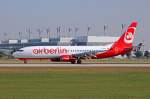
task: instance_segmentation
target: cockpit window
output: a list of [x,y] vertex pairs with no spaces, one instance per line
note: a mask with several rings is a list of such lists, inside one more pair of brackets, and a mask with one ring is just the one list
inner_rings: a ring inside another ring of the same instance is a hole
[[25,50],[16,50],[19,52],[23,52]]

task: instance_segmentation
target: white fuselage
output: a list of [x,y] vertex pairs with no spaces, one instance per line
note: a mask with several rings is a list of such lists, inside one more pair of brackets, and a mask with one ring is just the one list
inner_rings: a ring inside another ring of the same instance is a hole
[[80,54],[93,52],[102,53],[110,49],[112,45],[111,43],[110,45],[104,46],[35,46],[22,48],[17,51],[13,53],[13,56],[16,58],[58,58],[64,55],[75,55]]

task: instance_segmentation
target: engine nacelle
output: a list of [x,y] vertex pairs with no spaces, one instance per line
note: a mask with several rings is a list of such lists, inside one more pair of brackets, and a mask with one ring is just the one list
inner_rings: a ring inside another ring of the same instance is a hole
[[64,61],[70,61],[71,60],[71,56],[67,55],[63,55],[62,57],[61,55],[61,60]]
[[73,57],[70,55],[63,55],[63,57],[62,55],[60,59],[63,61],[68,62],[76,60],[77,59]]
[[50,59],[51,61],[56,62],[61,62],[61,61],[65,62],[69,62],[77,59],[75,58],[74,58],[70,55],[62,55],[60,58],[56,58]]

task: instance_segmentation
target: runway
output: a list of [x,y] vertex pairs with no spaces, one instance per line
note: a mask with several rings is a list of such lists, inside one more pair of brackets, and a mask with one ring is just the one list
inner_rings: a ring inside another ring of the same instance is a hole
[[0,67],[150,67],[150,64],[0,64]]

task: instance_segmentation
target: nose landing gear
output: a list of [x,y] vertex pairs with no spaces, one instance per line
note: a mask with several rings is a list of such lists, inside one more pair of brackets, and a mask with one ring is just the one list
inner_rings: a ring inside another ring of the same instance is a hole
[[27,64],[27,60],[24,60],[24,64]]

